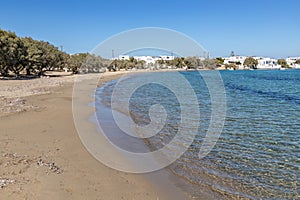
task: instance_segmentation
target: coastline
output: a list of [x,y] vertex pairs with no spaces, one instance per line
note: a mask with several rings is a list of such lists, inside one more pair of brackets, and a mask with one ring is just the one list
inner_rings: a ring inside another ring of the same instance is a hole
[[[95,80],[90,80],[84,81],[79,83],[79,89],[77,85],[76,91],[79,91],[79,93],[73,92],[73,98],[81,100],[77,101],[75,99],[76,105],[75,109],[73,100],[73,111],[80,114],[74,117],[76,126],[78,131],[84,131],[84,136],[80,135],[83,145],[86,146],[87,150],[93,152],[91,153],[98,161],[97,153],[100,154],[100,152],[97,152],[99,148],[93,148],[93,146],[99,145],[103,146],[107,145],[105,137],[100,136],[102,131],[98,129],[97,123],[93,120],[91,120],[95,114],[97,108],[93,106],[89,106],[89,110],[87,105],[95,105],[95,98],[90,98],[95,94],[95,90],[99,89],[105,83],[125,76],[132,75],[136,75],[140,73],[149,73],[149,71],[137,71],[133,72],[124,73],[120,72],[115,75],[113,79],[107,80],[104,75],[100,80],[95,88]],[[186,195],[177,185],[181,185],[181,181],[166,169],[162,169],[157,171],[143,174],[130,174],[135,177],[139,177],[148,183],[157,193],[157,199],[170,199],[179,200],[188,199]],[[109,155],[117,158],[123,161],[124,165],[133,166],[130,159],[119,154],[119,152],[109,151]],[[81,127],[85,127],[82,130]],[[79,116],[78,120],[76,118]],[[104,116],[105,120],[107,118]]]
[[[26,93],[23,81],[0,81],[2,90],[6,84],[8,88],[13,87],[11,94],[15,94],[15,96],[2,92],[3,98],[16,99],[22,99],[20,105],[32,105],[22,110],[17,110],[6,113],[1,113],[0,120],[1,131],[0,140],[3,145],[1,151],[0,162],[1,168],[0,179],[4,184],[0,191],[0,199],[82,199],[86,198],[91,199],[169,199],[167,194],[162,194],[163,190],[159,191],[157,187],[143,176],[119,172],[111,169],[105,166],[96,160],[89,154],[80,141],[74,125],[72,113],[72,92],[74,76],[70,76],[63,80],[52,78],[49,79],[50,82],[59,80],[55,85],[41,86],[39,93],[35,94],[30,92]],[[85,76],[91,76],[94,78],[101,76],[103,82],[117,78],[116,76],[126,74],[124,73],[112,73],[79,75],[86,81],[91,79]],[[31,87],[41,80],[25,80]],[[17,90],[18,88],[25,92],[21,94]]]
[[[190,188],[190,183],[186,180],[179,176],[168,166],[157,171],[144,174],[143,177],[152,184],[154,188],[162,193],[167,193],[166,199],[197,199],[201,200],[202,199],[207,199],[222,198],[222,195],[212,192],[209,187],[203,185],[201,188]],[[106,105],[99,103],[100,99],[98,99],[97,105],[96,109],[104,107],[105,110],[112,110]],[[101,112],[103,119],[107,120],[111,118],[113,119],[111,115],[106,112]],[[143,141],[144,145],[139,148],[143,149],[145,148],[150,150],[149,142],[145,140]],[[150,73],[170,72],[179,71],[177,70],[172,71],[168,70],[169,71],[144,71]],[[194,190],[201,190],[201,197],[194,195]],[[94,125],[97,123],[94,118],[97,116],[90,115],[91,119]],[[129,76],[131,75],[135,76],[137,74],[132,73],[127,75]],[[104,127],[106,122],[101,123]],[[122,137],[117,139],[123,141]],[[99,85],[97,89],[102,89]],[[87,146],[92,146],[92,141],[91,143]],[[87,94],[83,96],[88,96]],[[144,149],[140,151],[145,151]],[[113,156],[118,156],[117,154]],[[125,141],[128,139],[124,139]],[[110,134],[110,132],[107,133]],[[104,113],[104,118],[103,116]]]

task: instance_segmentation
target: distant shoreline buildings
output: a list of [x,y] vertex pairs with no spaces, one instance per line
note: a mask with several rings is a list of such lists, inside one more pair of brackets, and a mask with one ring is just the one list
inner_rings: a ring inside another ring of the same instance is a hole
[[288,64],[293,68],[300,68],[300,63],[296,63],[299,59],[300,61],[300,57],[289,57],[285,59]]
[[[233,56],[225,57],[221,57],[222,61],[224,62],[220,64],[219,69],[223,68],[230,69],[230,65],[234,65],[237,67],[233,69],[249,69],[249,67],[245,66],[244,65],[245,60],[250,57],[254,58],[258,63],[256,67],[256,69],[280,69],[284,67],[278,63],[278,60],[273,58],[268,57],[248,56],[239,56],[231,55]],[[147,66],[152,66],[158,62],[159,61],[169,61],[173,60],[177,57],[172,55],[149,56],[148,55],[140,56],[138,56],[120,55],[116,58],[112,58],[112,59],[123,60],[128,60],[132,57],[138,61],[144,61]],[[300,57],[289,57],[285,59],[284,59],[290,68],[293,68],[300,69]],[[197,59],[204,60],[209,58],[199,57],[197,57]],[[221,58],[211,58],[212,59],[220,59]]]
[[157,61],[162,60],[167,61],[174,60],[175,56],[162,55],[158,56],[133,56],[125,55],[121,55],[117,58],[120,60],[129,60],[131,56],[132,57],[138,61],[144,61],[146,65],[155,64]]
[[[236,64],[238,67],[238,69],[248,69],[246,68],[248,67],[244,66],[244,62],[247,58],[251,57],[258,61],[258,65],[255,67],[258,69],[279,69],[283,67],[279,64],[277,59],[275,59],[267,57],[261,57],[243,56],[231,56],[229,57],[224,57],[224,64]],[[297,64],[296,61],[299,60],[300,60],[300,57],[289,57],[285,59],[284,59],[291,69],[292,68],[300,68],[300,64]]]

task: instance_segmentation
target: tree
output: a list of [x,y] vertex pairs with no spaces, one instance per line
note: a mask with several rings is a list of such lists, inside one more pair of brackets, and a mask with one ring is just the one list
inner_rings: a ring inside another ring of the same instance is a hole
[[[26,75],[35,74],[39,76],[43,75],[45,71],[60,70],[67,68],[73,72],[73,73],[77,73],[81,70],[87,72],[104,72],[105,68],[109,66],[110,60],[102,58],[98,56],[86,53],[71,55],[69,55],[61,51],[56,47],[48,42],[35,40],[29,37],[21,38],[17,37],[14,33],[0,30],[0,75],[9,75],[9,72],[13,72],[14,74],[18,76],[20,72],[26,69]],[[121,62],[118,63],[119,70],[122,67],[131,68],[138,63],[134,58],[129,64],[125,65]]]
[[64,53],[58,50],[58,48],[47,42],[34,40],[31,38],[27,37],[22,39],[24,43],[27,48],[27,60],[28,64],[27,69],[27,73],[31,71],[39,76],[43,75],[44,72],[48,70],[60,69],[64,66],[63,61],[64,63]]
[[278,59],[278,61],[277,61],[280,66],[281,64],[281,67],[285,68],[289,68],[289,66],[285,59]]
[[135,63],[136,59],[134,57],[130,57],[129,60],[130,62]]
[[79,53],[81,54],[68,55],[66,62],[66,65],[68,69],[72,71],[73,74],[75,74],[79,73],[80,68],[82,67],[88,55],[87,53]]
[[185,58],[183,57],[179,57],[181,58],[177,57],[175,58],[174,58],[173,62],[174,66],[176,66],[178,68],[183,68],[185,65]]
[[206,59],[202,61],[202,66],[203,64],[204,68],[209,69],[216,69],[218,67],[219,63],[219,61],[215,59]]
[[143,69],[145,67],[146,63],[147,62],[143,60],[139,60],[139,62],[138,60],[135,66],[135,68],[139,69]]
[[225,67],[225,69],[231,69],[236,70],[240,68],[234,63],[229,63],[231,64],[226,64]]
[[27,49],[26,47],[20,38],[15,35],[15,33],[2,30],[0,30],[0,67],[1,74],[5,76],[8,75],[8,71],[14,72],[13,73],[17,76],[19,76],[20,72],[25,68],[26,64]]
[[162,59],[158,59],[160,60],[156,60],[156,63],[160,65],[166,64],[166,62]]
[[130,69],[135,68],[135,64],[134,60],[125,60],[124,62],[124,66],[125,70],[126,70]]
[[119,60],[116,59],[114,60],[109,64],[108,69],[110,71],[116,71],[117,67],[117,61]]
[[115,59],[114,61],[110,63],[109,68],[108,66],[109,71],[120,71],[120,69],[124,69],[125,67],[125,61],[123,60],[119,60]]
[[258,64],[258,61],[252,57],[247,57],[249,58],[246,58],[243,64],[245,66],[252,69],[256,69]]
[[100,72],[104,72],[106,68],[107,68],[111,71],[116,63],[120,61],[116,60],[111,63],[110,64],[111,61],[107,59],[102,58],[96,55],[94,55],[87,53],[78,53],[80,54],[69,55],[69,57],[66,63],[66,65],[70,71],[71,70],[74,74],[81,72],[86,73],[90,72],[95,73]]
[[193,57],[189,57],[185,58],[184,62],[185,64],[188,68],[189,69],[194,68],[192,69],[196,69],[198,65],[198,58],[194,56]]
[[224,59],[220,57],[217,57],[216,59],[219,63],[220,64],[224,64]]

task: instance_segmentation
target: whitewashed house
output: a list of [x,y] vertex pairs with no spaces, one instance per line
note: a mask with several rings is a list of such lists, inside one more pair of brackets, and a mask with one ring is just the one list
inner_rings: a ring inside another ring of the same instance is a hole
[[155,59],[154,57],[150,56],[132,56],[138,61],[145,61],[146,65],[154,64],[156,60]]
[[232,56],[223,58],[224,59],[224,63],[225,65],[228,64],[235,64],[240,67],[239,68],[239,69],[243,69],[245,67],[243,66],[245,59],[248,57],[244,56]]
[[257,69],[280,69],[281,67],[281,65],[279,65],[276,59],[274,59],[266,57],[267,58],[263,57],[254,57],[258,62]]
[[[161,55],[156,57],[154,56],[133,56],[136,60],[141,61],[145,61],[145,64],[148,65],[153,65],[155,64],[157,60],[163,60],[165,61],[172,60],[176,57],[172,56],[165,55]],[[127,55],[119,55],[118,58],[120,60],[129,60],[131,56]]]

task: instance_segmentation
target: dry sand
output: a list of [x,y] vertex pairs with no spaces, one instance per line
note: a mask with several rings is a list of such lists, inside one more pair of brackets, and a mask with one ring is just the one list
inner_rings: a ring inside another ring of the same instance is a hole
[[[89,154],[82,144],[75,129],[72,113],[72,92],[74,76],[65,76],[63,77],[47,78],[28,80],[0,80],[0,142],[1,146],[0,153],[0,199],[116,199],[183,199],[181,192],[176,190],[175,186],[155,186],[153,182],[147,180],[144,176],[118,172],[103,165]],[[122,74],[106,73],[102,76],[102,81],[107,81],[116,78]],[[86,80],[99,77],[99,74],[87,75],[81,75],[81,79]],[[167,185],[171,183],[168,179],[168,175],[164,174],[162,184]],[[162,171],[152,177],[161,176]]]

